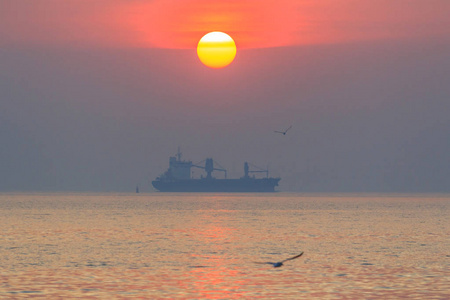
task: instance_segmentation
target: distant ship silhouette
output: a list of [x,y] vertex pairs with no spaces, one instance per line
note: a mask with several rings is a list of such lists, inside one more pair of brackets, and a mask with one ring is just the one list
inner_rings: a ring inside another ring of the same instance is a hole
[[[169,158],[169,169],[163,174],[155,179],[152,183],[153,187],[159,191],[164,192],[275,192],[275,187],[282,178],[268,177],[268,170],[249,170],[249,165],[246,161],[244,164],[244,176],[238,179],[226,179],[227,171],[217,163],[220,168],[215,168],[213,158],[207,158],[204,165],[194,164],[190,161],[185,161],[181,160],[181,151],[178,149],[177,155]],[[207,173],[205,177],[198,179],[191,178],[191,167],[204,169]],[[212,171],[219,171],[224,172],[225,179],[217,179],[212,176]],[[260,178],[250,177],[248,173],[266,173],[266,177]]]

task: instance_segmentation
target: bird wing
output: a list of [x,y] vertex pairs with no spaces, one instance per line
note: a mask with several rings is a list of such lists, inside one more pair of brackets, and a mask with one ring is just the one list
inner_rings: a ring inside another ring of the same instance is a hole
[[303,252],[301,252],[301,253],[293,257],[283,260],[282,262],[285,262],[286,261],[295,259],[303,255]]
[[273,131],[276,133],[283,133],[285,132],[277,131]]
[[284,131],[285,133],[292,128],[292,125]]
[[255,262],[253,263],[260,264],[269,264],[273,265],[275,263],[271,262]]

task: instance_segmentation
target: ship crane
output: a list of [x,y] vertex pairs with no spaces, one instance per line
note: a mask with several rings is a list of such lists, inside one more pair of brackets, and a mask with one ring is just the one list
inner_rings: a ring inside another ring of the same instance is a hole
[[250,164],[253,167],[259,169],[257,170],[249,170],[249,163],[247,162],[245,162],[244,165],[244,178],[249,178],[249,173],[266,173],[266,177],[268,178],[269,176],[269,172],[268,168],[265,170],[252,164]]
[[[207,174],[207,177],[205,178],[211,179],[213,178],[211,174],[212,174],[213,171],[220,171],[224,172],[224,176],[226,180],[227,176],[227,172],[219,163],[215,162],[220,168],[215,168],[214,165],[214,160],[211,158],[207,158],[207,159],[200,162],[196,164],[193,164],[192,167],[200,168],[205,170]],[[199,165],[203,163],[203,162],[205,162],[205,165],[203,166]]]

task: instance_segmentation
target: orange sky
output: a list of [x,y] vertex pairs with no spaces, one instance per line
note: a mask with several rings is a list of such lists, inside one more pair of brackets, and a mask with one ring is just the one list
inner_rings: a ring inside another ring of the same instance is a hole
[[[228,169],[230,178],[242,177],[242,163],[246,160],[261,167],[270,164],[271,175],[284,178],[280,183],[280,191],[364,192],[449,192],[450,152],[449,126],[450,70],[450,0],[232,0],[0,0],[0,170],[0,190],[13,191],[73,190],[82,191],[133,191],[138,182],[147,182],[166,170],[168,157],[180,146],[187,159],[199,161],[211,156]],[[202,35],[209,30],[223,30],[235,38],[239,53],[230,66],[219,71],[205,67],[198,59],[195,48]],[[273,132],[293,127],[285,137]]]
[[75,46],[122,47],[195,48],[199,38],[209,31],[220,30],[228,33],[235,39],[238,48],[256,48],[306,44],[317,44],[380,39],[397,39],[428,38],[447,39],[450,35],[450,23],[447,13],[450,9],[450,1],[446,0],[379,0],[375,1],[371,0],[266,0],[229,0],[225,1],[203,0],[99,0],[95,1],[79,0],[9,0],[0,2],[0,45],[10,44],[67,45]]

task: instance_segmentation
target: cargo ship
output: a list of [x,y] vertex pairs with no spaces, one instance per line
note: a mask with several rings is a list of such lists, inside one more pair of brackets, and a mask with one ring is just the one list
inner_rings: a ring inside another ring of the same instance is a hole
[[[167,171],[151,182],[154,188],[161,192],[275,192],[275,188],[278,184],[281,178],[277,178],[269,177],[269,170],[256,169],[258,170],[250,170],[249,163],[244,162],[244,176],[236,179],[227,179],[227,171],[217,163],[219,168],[215,167],[213,158],[208,158],[204,161],[204,165],[199,164],[193,164],[192,161],[186,161],[181,159],[181,153],[178,149],[176,156],[169,157],[169,167]],[[204,169],[206,176],[201,175],[201,178],[192,178],[191,173],[191,168],[197,168]],[[225,178],[221,179],[216,178],[211,174],[215,171],[224,172]],[[265,173],[267,177],[259,178],[255,178],[255,175],[250,173]]]

